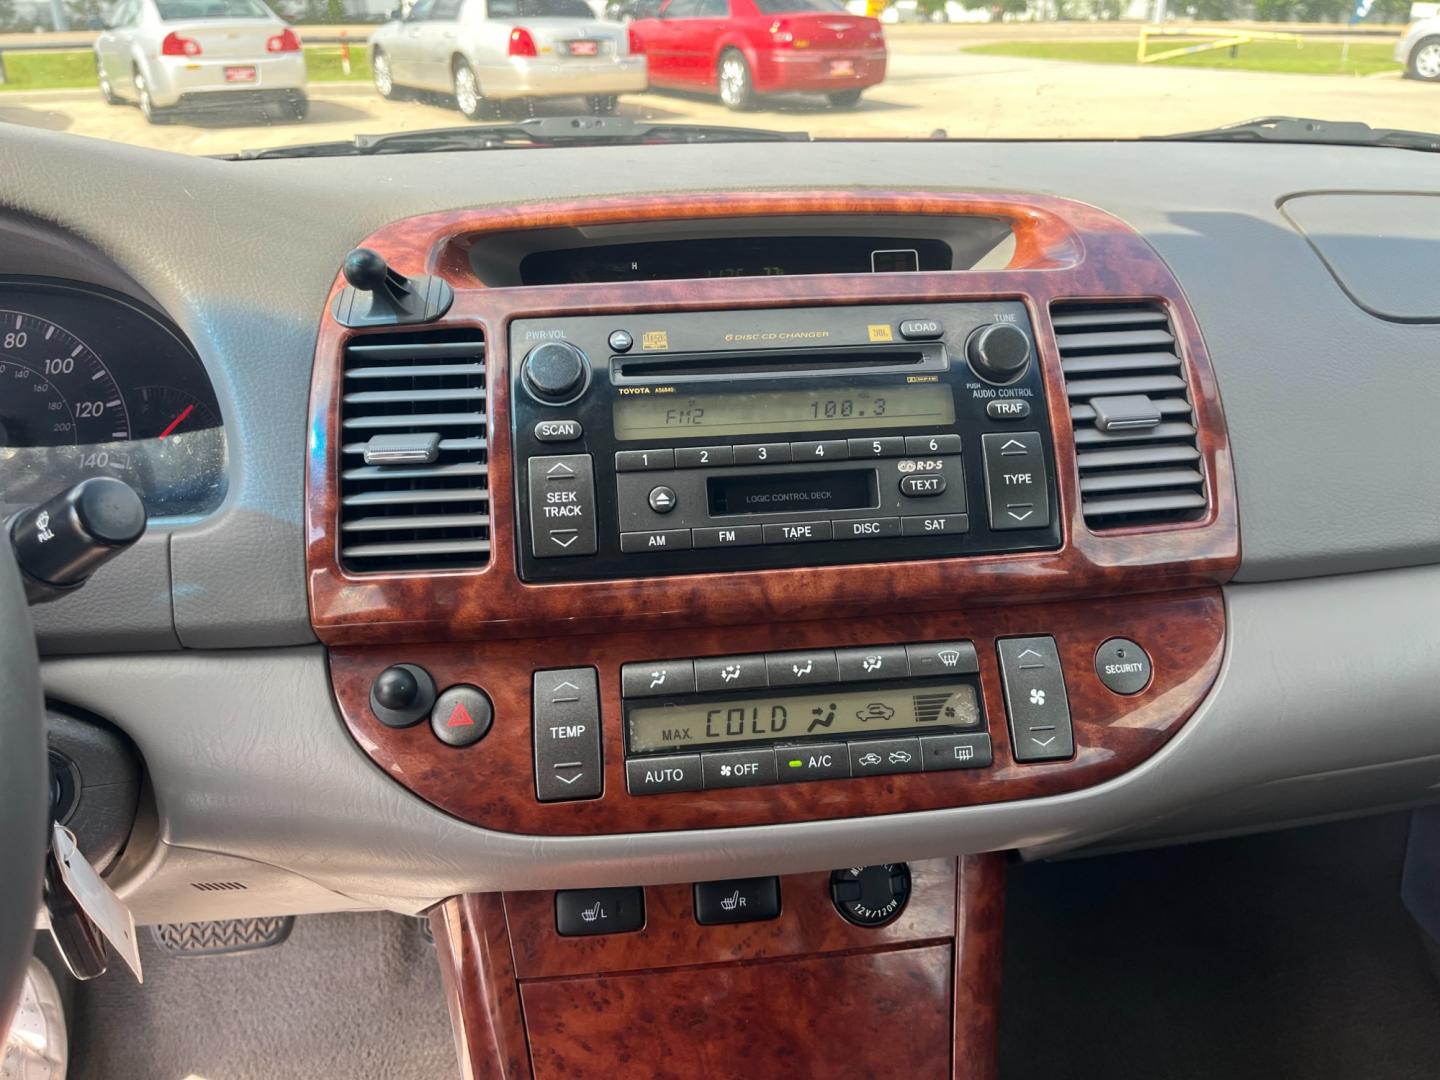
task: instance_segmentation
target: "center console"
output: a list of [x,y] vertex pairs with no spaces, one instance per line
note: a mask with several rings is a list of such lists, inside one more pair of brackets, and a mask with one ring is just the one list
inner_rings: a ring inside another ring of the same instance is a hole
[[[338,712],[360,748],[393,781],[460,820],[488,829],[545,837],[617,835],[640,847],[648,833],[780,825],[796,831],[795,864],[752,896],[752,883],[616,884],[602,895],[552,893],[458,898],[435,915],[466,1060],[511,1063],[514,1076],[598,1071],[605,1055],[648,1061],[669,1028],[638,1003],[657,993],[683,1000],[697,964],[735,1001],[862,977],[884,994],[923,984],[924,1030],[946,1041],[945,1075],[992,1075],[993,993],[964,973],[965,957],[997,956],[999,864],[939,851],[910,852],[908,915],[867,928],[828,891],[835,868],[806,864],[804,823],[950,809],[1075,792],[1139,766],[1181,729],[1219,674],[1226,639],[1221,585],[1237,568],[1239,539],[1225,422],[1200,331],[1170,270],[1130,228],[1094,208],[1047,197],[815,192],[631,200],[433,215],[388,226],[366,241],[399,271],[454,290],[445,314],[400,326],[340,324],[328,303],[314,364],[307,518],[311,618],[328,654]],[[670,280],[652,269],[545,286],[486,276],[549,244],[591,242],[619,232],[638,250],[682,222],[692,273],[708,234],[822,235],[832,220],[853,248],[868,215],[904,237],[903,218],[981,222],[1002,263],[967,254],[966,269],[920,269],[884,254],[869,273],[748,274]],[[742,1031],[777,1054],[796,1030],[782,1016],[687,1017],[703,1053]],[[829,1046],[879,1076],[852,1037],[889,1044],[856,1002],[838,1008]],[[967,914],[966,881],[985,880],[989,915]],[[930,1053],[904,1067],[929,1076],[939,1060]],[[743,832],[720,831],[716,847],[743,842]],[[812,1075],[836,1066],[817,1050]]]

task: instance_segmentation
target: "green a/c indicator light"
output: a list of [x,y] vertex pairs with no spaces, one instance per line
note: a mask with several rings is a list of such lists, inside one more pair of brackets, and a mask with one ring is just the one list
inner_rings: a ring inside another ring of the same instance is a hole
[[793,759],[788,762],[788,767],[793,768],[799,768],[803,766],[803,762],[799,759]]

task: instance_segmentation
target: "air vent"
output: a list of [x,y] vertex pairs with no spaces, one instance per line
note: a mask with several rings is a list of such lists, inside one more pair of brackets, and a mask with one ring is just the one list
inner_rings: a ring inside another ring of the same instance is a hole
[[1099,529],[1200,519],[1208,506],[1195,420],[1177,344],[1165,310],[1153,302],[1118,305],[1062,303],[1051,310],[1067,390],[1076,447],[1083,512],[1087,523]]
[[340,559],[344,569],[362,572],[475,567],[486,563],[490,547],[484,346],[479,330],[366,335],[353,339],[345,350],[341,426],[342,459],[341,470]]

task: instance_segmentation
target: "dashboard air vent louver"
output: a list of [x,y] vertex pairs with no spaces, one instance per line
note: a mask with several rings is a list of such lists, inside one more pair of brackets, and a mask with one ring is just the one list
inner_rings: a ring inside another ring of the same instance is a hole
[[1205,514],[1207,499],[1194,415],[1178,347],[1165,311],[1159,304],[1138,302],[1129,304],[1056,303],[1051,313],[1066,386],[1076,447],[1083,515],[1092,528],[1109,528],[1196,520]]
[[364,335],[353,339],[345,349],[341,415],[341,463],[340,562],[346,570],[363,572],[476,567],[487,562],[490,543],[484,340],[479,330]]

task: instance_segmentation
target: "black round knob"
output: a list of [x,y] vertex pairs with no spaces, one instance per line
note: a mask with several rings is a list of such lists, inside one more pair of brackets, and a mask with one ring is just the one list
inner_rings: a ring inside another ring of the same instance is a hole
[[584,353],[574,346],[563,342],[548,342],[532,348],[523,361],[522,374],[527,387],[540,400],[548,402],[564,402],[572,399],[584,386],[588,370],[588,362]]
[[370,700],[372,712],[386,726],[399,728],[413,725],[429,713],[435,702],[436,692],[432,677],[421,667],[411,664],[397,664],[384,669],[372,682]]
[[388,266],[384,257],[374,250],[366,248],[356,248],[347,255],[342,268],[343,275],[349,284],[359,290],[372,292],[377,290],[385,283],[388,270]]
[[966,355],[972,368],[981,378],[991,382],[1008,383],[1020,377],[1027,368],[1031,353],[1030,338],[1017,326],[1005,323],[997,323],[979,328],[971,334],[966,343]]
[[865,927],[878,927],[891,921],[899,915],[908,901],[911,889],[910,873],[905,863],[846,868],[833,871],[830,884],[832,901],[842,916],[854,924]]

